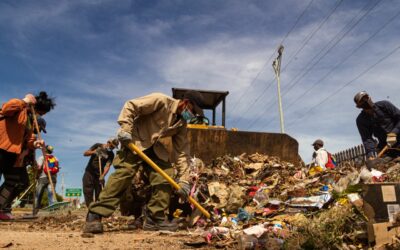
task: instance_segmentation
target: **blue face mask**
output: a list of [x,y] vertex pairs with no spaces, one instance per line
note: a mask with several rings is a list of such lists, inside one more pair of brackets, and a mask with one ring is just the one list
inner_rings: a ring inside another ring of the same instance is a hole
[[186,109],[182,111],[181,115],[184,120],[189,121],[195,117],[191,111],[186,108]]

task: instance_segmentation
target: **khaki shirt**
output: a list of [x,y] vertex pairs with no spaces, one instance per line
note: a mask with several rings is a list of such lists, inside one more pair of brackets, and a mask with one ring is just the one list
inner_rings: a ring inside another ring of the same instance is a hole
[[154,93],[149,95],[135,99],[130,100],[126,102],[119,116],[118,121],[121,127],[120,129],[131,134],[133,139],[134,144],[142,150],[148,149],[152,146],[157,156],[161,159],[176,164],[178,175],[182,180],[189,181],[188,165],[189,155],[189,146],[187,138],[187,133],[186,122],[176,116],[179,101],[161,93]]

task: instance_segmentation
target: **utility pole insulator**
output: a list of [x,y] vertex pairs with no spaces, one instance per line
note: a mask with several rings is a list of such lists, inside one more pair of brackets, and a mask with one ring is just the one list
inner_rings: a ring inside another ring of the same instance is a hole
[[279,46],[278,51],[279,57],[282,55],[284,48],[283,44],[282,46],[281,44],[280,47]]

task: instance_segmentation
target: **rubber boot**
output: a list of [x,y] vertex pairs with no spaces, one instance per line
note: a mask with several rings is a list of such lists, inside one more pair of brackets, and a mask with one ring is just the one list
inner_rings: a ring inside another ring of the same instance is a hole
[[86,222],[83,231],[85,233],[91,233],[96,234],[103,233],[103,226],[101,222],[102,216],[94,213],[88,212],[86,219]]

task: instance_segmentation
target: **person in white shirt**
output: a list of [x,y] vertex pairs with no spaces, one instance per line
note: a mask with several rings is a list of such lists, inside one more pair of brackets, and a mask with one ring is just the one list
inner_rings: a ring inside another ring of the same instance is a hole
[[[45,170],[45,159],[47,162],[47,167],[52,168],[54,167],[58,169],[52,173],[49,169],[50,175],[55,189],[57,181],[57,173],[59,168],[58,163],[58,159],[52,155],[55,147],[48,145],[46,147],[46,153],[47,153],[46,157],[40,156],[37,161],[37,166],[40,173],[37,184],[36,189],[36,196],[34,214],[37,214],[42,205],[41,203],[43,194],[46,188],[50,186],[50,182],[48,178],[47,173]],[[49,205],[52,205],[57,198],[52,195],[48,196],[49,200],[48,201]],[[49,191],[49,188],[48,192],[52,193],[51,186]],[[51,167],[49,161],[52,161],[52,165]]]
[[322,140],[318,139],[311,145],[314,147],[313,159],[312,161],[314,165],[315,166],[319,166],[324,170],[326,169],[326,165],[328,162],[328,153],[323,147],[324,144]]

